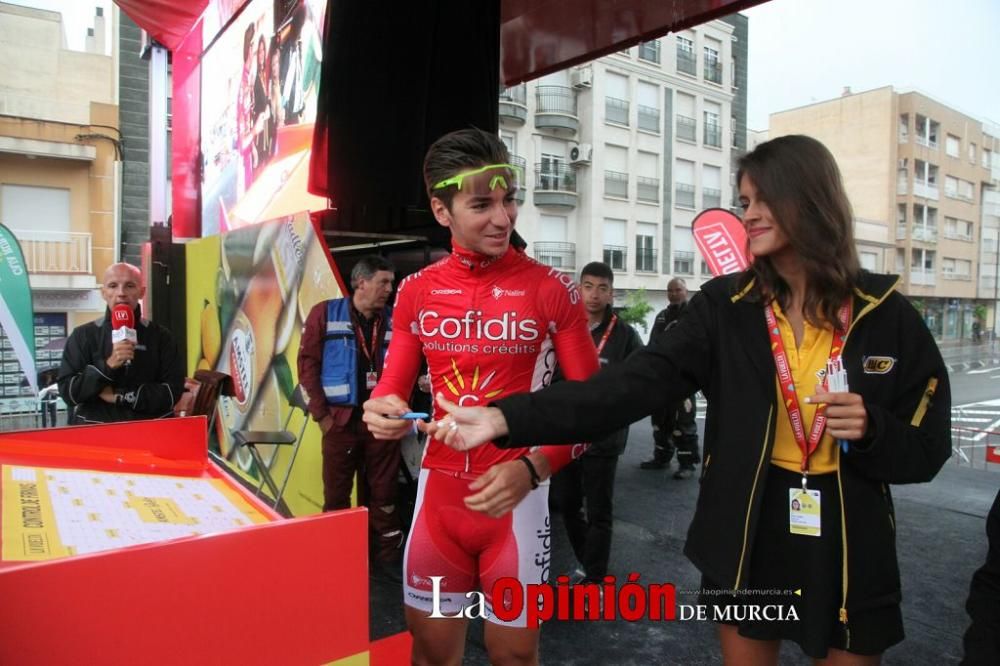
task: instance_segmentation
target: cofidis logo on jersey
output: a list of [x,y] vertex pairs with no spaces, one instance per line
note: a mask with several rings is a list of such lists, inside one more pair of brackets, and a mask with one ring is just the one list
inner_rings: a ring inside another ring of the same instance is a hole
[[444,317],[434,310],[421,310],[419,317],[421,335],[431,338],[477,340],[496,342],[506,341],[531,342],[538,340],[540,336],[540,327],[535,319],[519,319],[517,312],[507,312],[498,317],[484,318],[482,310],[468,310],[462,317]]
[[418,316],[419,334],[427,351],[480,354],[537,354],[543,331],[537,320],[530,318],[521,318],[516,311],[509,311],[498,316],[486,317],[482,310],[468,310],[461,316],[443,316],[434,309],[423,309]]

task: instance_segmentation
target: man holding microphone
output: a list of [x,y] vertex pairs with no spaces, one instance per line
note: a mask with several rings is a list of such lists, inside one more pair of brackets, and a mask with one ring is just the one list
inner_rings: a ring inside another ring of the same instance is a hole
[[109,266],[104,275],[101,290],[108,309],[102,318],[76,328],[67,341],[58,377],[59,394],[71,409],[70,424],[103,423],[169,417],[184,388],[184,365],[171,333],[166,328],[141,318],[139,303],[145,292],[143,277],[138,268],[125,262]]

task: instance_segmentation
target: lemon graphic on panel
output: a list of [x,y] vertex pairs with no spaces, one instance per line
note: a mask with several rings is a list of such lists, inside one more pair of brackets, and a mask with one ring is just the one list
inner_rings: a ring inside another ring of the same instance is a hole
[[201,333],[203,356],[208,364],[209,368],[214,368],[221,348],[221,330],[217,308],[209,301],[205,299],[203,309],[201,313]]

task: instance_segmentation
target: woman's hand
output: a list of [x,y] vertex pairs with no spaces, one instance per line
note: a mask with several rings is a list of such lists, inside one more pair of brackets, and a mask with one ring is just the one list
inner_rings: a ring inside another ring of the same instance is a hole
[[829,393],[821,386],[817,386],[815,395],[806,398],[806,403],[826,405],[825,414],[827,418],[826,432],[837,439],[849,440],[853,441],[863,439],[868,432],[868,417],[861,394],[846,392]]
[[461,407],[447,400],[439,393],[436,397],[437,403],[448,414],[437,422],[418,423],[418,428],[437,440],[458,451],[466,451],[507,434],[507,424],[501,410],[491,407]]

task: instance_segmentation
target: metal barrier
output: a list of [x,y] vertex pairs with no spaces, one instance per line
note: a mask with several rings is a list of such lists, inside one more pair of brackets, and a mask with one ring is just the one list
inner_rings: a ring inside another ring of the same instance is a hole
[[[36,398],[19,398],[15,404],[9,405],[0,402],[0,432],[8,432],[17,430],[41,428],[51,424],[47,424],[48,418],[43,424],[43,416],[40,408],[42,403]],[[56,413],[56,425],[67,425],[67,412],[61,400]]]
[[7,432],[15,430],[37,428],[41,427],[41,414],[37,409],[32,412],[8,412],[0,411],[0,432]]
[[[952,451],[951,462],[956,466],[1000,472],[1000,431],[976,428],[952,426]],[[959,408],[955,413],[962,413]]]

